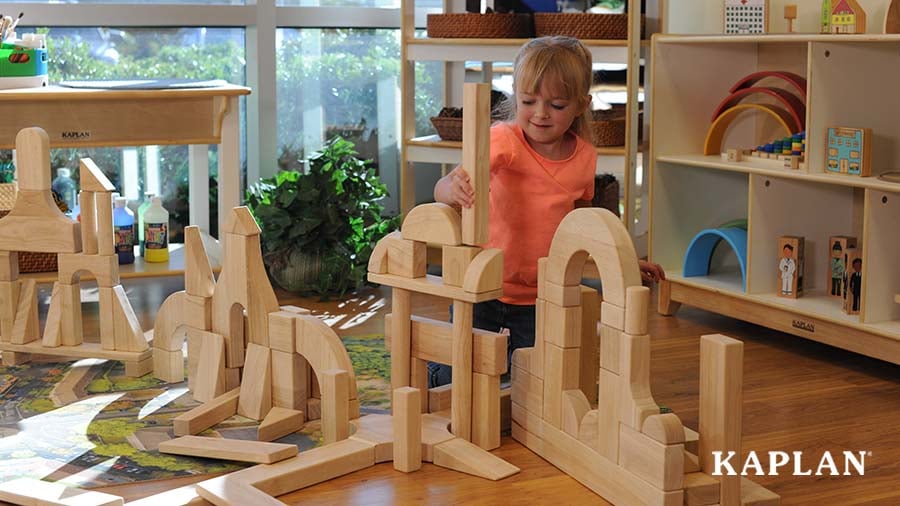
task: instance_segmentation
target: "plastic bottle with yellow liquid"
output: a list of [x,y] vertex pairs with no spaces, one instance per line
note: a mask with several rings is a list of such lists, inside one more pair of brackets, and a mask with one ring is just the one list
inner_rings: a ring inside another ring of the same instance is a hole
[[154,196],[151,200],[151,204],[144,214],[144,222],[143,226],[144,234],[144,257],[146,262],[167,262],[169,258],[168,243],[169,221],[169,213],[162,206],[160,197]]

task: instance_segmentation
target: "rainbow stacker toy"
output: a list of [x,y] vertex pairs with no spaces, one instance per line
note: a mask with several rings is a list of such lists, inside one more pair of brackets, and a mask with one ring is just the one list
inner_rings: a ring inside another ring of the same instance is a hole
[[45,35],[41,34],[26,34],[20,39],[11,37],[0,43],[0,89],[6,89],[40,87],[48,86],[48,56]]

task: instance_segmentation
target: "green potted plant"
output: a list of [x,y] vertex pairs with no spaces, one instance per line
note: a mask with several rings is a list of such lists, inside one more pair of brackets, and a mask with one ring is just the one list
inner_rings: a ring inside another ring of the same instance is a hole
[[349,290],[358,288],[365,282],[368,261],[375,243],[385,235],[399,226],[400,217],[382,217],[383,207],[379,202],[388,192],[368,162],[359,158],[352,143],[340,137],[334,137],[309,159],[309,172],[283,171],[271,178],[262,179],[247,190],[247,204],[261,228],[261,247],[270,277],[285,290],[302,294],[343,294]]

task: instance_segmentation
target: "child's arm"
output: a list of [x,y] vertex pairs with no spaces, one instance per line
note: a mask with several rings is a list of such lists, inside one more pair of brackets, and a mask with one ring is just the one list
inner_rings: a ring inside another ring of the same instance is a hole
[[468,208],[472,206],[474,202],[474,191],[469,181],[469,176],[460,165],[458,166],[437,182],[434,189],[434,197],[435,201],[450,205],[457,208],[463,207]]
[[654,282],[658,282],[666,279],[664,268],[658,264],[638,259],[642,280],[653,283]]

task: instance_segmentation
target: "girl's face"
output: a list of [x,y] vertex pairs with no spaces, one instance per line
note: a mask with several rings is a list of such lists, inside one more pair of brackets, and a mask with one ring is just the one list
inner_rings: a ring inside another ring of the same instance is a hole
[[576,118],[583,113],[587,105],[586,100],[573,99],[561,96],[544,82],[535,94],[517,92],[516,97],[516,122],[523,131],[525,136],[530,142],[540,144],[551,144],[562,140]]

